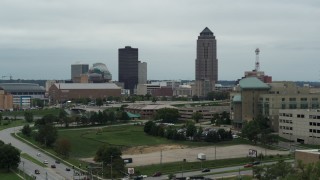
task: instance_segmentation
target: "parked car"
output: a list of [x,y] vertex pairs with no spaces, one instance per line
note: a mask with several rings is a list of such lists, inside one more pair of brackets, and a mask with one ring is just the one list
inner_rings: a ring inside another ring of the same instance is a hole
[[70,168],[66,168],[66,171],[70,171]]
[[35,174],[40,174],[40,172],[37,168],[35,171]]
[[40,157],[41,155],[41,153],[37,153],[37,156]]
[[251,163],[246,164],[244,166],[245,168],[252,167],[254,165]]
[[161,172],[157,172],[153,174],[153,177],[158,177],[162,175],[162,173]]
[[55,161],[56,164],[60,164],[60,161],[58,160]]
[[46,160],[43,161],[44,164],[48,164],[48,161]]
[[51,168],[56,168],[56,165],[53,164],[52,166],[51,164]]
[[210,169],[206,168],[201,171],[203,172],[210,172]]

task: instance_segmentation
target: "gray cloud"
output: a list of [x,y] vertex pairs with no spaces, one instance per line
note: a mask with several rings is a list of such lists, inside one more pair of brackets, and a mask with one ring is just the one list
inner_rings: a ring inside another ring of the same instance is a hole
[[254,49],[258,46],[261,50],[261,69],[276,80],[299,80],[318,81],[320,77],[319,67],[320,27],[318,20],[320,16],[320,2],[313,0],[302,1],[296,0],[279,1],[275,0],[262,1],[248,0],[237,1],[227,0],[220,1],[216,0],[156,0],[152,1],[144,0],[131,1],[133,0],[116,1],[94,0],[3,0],[0,4],[0,59],[1,63],[0,70],[3,74],[11,74],[15,77],[31,79],[66,79],[70,77],[70,65],[77,61],[90,63],[101,62],[106,64],[117,81],[117,49],[129,45],[139,48],[139,58],[148,63],[148,79],[194,79],[194,66],[197,37],[206,25],[213,31],[217,39],[219,66],[219,80],[232,80],[240,78],[245,71],[253,69],[255,60]]

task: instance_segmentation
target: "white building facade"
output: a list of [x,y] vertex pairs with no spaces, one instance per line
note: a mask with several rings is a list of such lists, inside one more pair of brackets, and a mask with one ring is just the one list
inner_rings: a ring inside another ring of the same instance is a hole
[[282,109],[280,110],[279,111],[279,136],[293,141],[308,144],[320,144],[320,109]]

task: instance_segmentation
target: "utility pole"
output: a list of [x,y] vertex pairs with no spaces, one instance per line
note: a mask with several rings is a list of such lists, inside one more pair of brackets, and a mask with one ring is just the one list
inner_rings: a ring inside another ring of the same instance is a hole
[[215,161],[216,159],[216,145],[214,146],[215,150]]

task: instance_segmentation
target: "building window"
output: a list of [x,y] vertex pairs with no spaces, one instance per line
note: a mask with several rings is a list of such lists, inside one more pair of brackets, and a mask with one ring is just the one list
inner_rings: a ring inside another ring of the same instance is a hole
[[300,101],[307,101],[307,98],[300,98]]
[[296,101],[296,98],[289,98],[289,101]]
[[312,132],[312,129],[309,129],[309,132]]
[[285,101],[285,98],[282,98],[282,101]]
[[303,109],[308,109],[308,104],[300,104],[300,108]]
[[289,109],[296,109],[297,107],[297,105],[295,104],[289,104]]
[[309,125],[312,126],[312,122],[309,122]]

